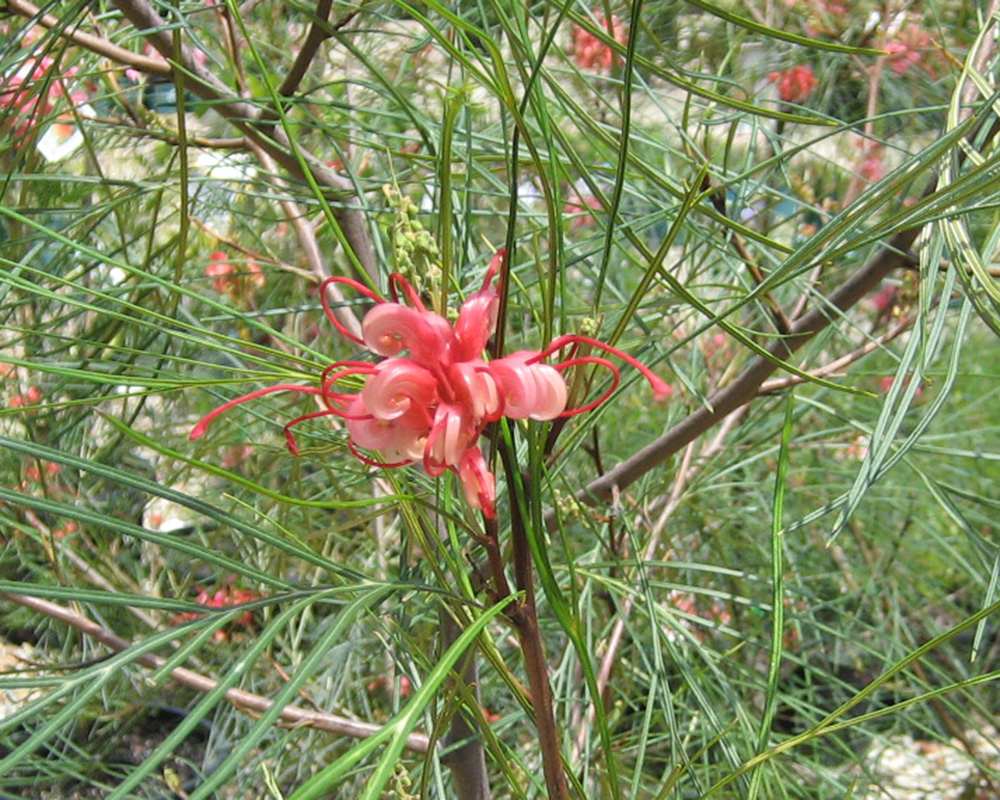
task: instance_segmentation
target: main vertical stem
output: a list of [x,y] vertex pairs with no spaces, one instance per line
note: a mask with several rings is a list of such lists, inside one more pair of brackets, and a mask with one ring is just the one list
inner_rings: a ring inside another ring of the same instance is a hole
[[[458,800],[492,800],[484,747],[482,741],[467,715],[459,708],[451,722],[445,741],[450,751],[443,761],[452,771],[454,792]],[[469,689],[476,703],[480,702],[477,648],[471,646],[457,666],[457,680],[463,682]],[[440,631],[442,652],[448,649],[462,634],[462,626],[448,609],[442,606]],[[448,530],[442,517],[437,516],[438,535],[445,545],[448,539]]]
[[[524,656],[542,759],[543,771],[549,800],[568,800],[569,794],[563,763],[559,732],[555,718],[552,692],[544,648],[538,623],[533,574],[533,563],[524,519],[512,489],[511,510],[513,563],[517,590],[523,592],[524,598],[510,616],[515,627]],[[501,449],[509,487],[515,487],[514,473],[506,451]],[[526,476],[521,482],[527,486]]]
[[569,800],[568,787],[563,767],[558,728],[555,720],[551,688],[548,676],[548,670],[533,602],[526,602],[515,612],[517,630],[525,661],[542,758],[543,771],[549,800]]

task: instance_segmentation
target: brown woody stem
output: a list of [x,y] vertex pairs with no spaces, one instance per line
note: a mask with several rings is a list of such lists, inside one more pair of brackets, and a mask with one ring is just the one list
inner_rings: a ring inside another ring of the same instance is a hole
[[[518,484],[512,458],[505,447],[501,452],[512,497],[510,505],[511,511],[512,551],[516,587],[525,597],[508,616],[514,626],[523,652],[538,734],[548,800],[569,800],[568,786],[564,770],[558,727],[555,719],[553,699],[546,658],[538,621],[534,584],[533,562],[525,519],[516,500],[514,487]],[[522,475],[521,485],[526,488],[529,478]]]
[[[0,593],[0,597],[61,621],[84,634],[101,642],[116,652],[125,652],[134,644],[72,610],[43,599],[20,594]],[[341,735],[364,738],[379,732],[382,726],[349,719],[326,713],[287,706],[281,710],[281,720],[290,725],[307,726]],[[230,703],[240,709],[255,713],[265,713],[273,707],[273,700],[235,688],[226,691],[224,697]],[[219,684],[217,680],[183,667],[176,667],[168,673],[172,679],[187,687],[203,693],[214,691]],[[406,741],[407,748],[416,752],[426,753],[430,746],[428,736],[420,734],[411,734]],[[150,669],[162,669],[168,660],[151,653],[136,656],[136,662]]]

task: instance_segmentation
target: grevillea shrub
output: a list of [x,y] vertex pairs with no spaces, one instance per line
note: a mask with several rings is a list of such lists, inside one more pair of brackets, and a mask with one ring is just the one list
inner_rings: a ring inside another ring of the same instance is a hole
[[269,3],[4,0],[0,49],[0,796],[31,798],[305,798],[467,800],[893,797],[942,751],[919,788],[932,797],[997,797],[996,585],[997,337],[997,2],[602,3]]

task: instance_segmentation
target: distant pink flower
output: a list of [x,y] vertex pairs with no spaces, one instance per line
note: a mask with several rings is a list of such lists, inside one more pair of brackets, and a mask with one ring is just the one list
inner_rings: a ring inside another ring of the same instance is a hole
[[[233,583],[236,577],[230,575],[223,587],[212,593],[199,586],[194,587],[199,591],[195,601],[199,605],[209,608],[223,608],[242,605],[262,598],[261,594],[251,590],[234,588]],[[234,618],[227,626],[216,631],[213,638],[217,641],[225,641],[231,638],[230,627],[252,628],[254,621],[254,614],[253,610],[247,610]],[[203,615],[196,612],[183,612],[175,615],[171,621],[174,626],[187,621],[199,618]]]
[[220,250],[212,253],[209,257],[209,262],[204,271],[205,276],[212,278],[212,285],[215,290],[236,299],[253,295],[257,289],[262,288],[266,283],[266,277],[262,272],[260,266],[250,260],[238,268],[230,262],[228,253]]
[[889,284],[885,286],[872,296],[870,301],[876,313],[876,318],[879,322],[891,317],[899,299],[900,290],[898,286]]
[[[896,40],[887,44],[884,49],[889,54],[887,60],[888,66],[901,77],[913,67],[921,65],[924,60],[924,55],[933,45],[930,33],[921,29],[918,25],[911,23],[899,34]],[[933,71],[929,66],[924,65],[925,69],[933,75]]]
[[220,465],[225,469],[232,469],[247,460],[252,455],[253,449],[251,445],[235,445],[227,448]]
[[214,251],[209,258],[209,262],[204,271],[206,276],[213,279],[213,286],[218,292],[227,292],[230,284],[230,276],[234,273],[235,269],[228,261],[228,254],[223,251]]
[[[895,381],[895,376],[885,376],[880,379],[879,384],[880,391],[884,394],[888,393],[894,385]],[[920,398],[923,396],[924,390],[922,383],[918,387],[915,393],[916,398]],[[906,376],[903,383],[904,387],[908,387],[911,382],[911,376]]]
[[[392,694],[396,691],[396,684],[385,677],[381,677],[374,680],[366,686],[367,691],[374,692],[382,690]],[[407,676],[401,675],[398,679],[398,692],[401,697],[407,697],[411,695],[413,690],[411,681]]]
[[859,174],[866,180],[874,184],[885,177],[886,171],[880,151],[876,150],[866,156],[859,166]]
[[70,95],[65,80],[75,77],[77,71],[75,66],[65,70],[58,76],[53,71],[57,61],[49,56],[27,58],[16,71],[0,76],[0,120],[10,127],[11,139],[16,143],[53,113],[56,99]]
[[[835,0],[806,0],[813,5],[817,6],[821,12],[833,15],[843,15],[847,14],[847,9],[846,4]],[[786,6],[792,6],[798,4],[801,0],[786,0]]]
[[590,211],[598,211],[602,209],[601,201],[594,195],[582,193],[574,187],[563,206],[564,215],[571,218],[571,226],[575,231],[593,226],[596,221]]
[[25,393],[11,397],[8,401],[8,406],[13,409],[36,405],[40,403],[44,396],[43,391],[38,387],[32,384]]
[[799,65],[784,71],[771,72],[768,76],[768,80],[772,83],[778,83],[778,95],[783,102],[794,103],[800,103],[806,99],[818,83],[816,76],[811,67]]
[[[291,429],[300,422],[326,416],[338,416],[346,422],[349,450],[364,463],[380,467],[400,467],[419,461],[431,477],[449,470],[457,474],[467,503],[488,517],[495,516],[496,481],[477,443],[488,424],[501,418],[551,420],[588,411],[603,402],[619,384],[619,369],[602,356],[574,356],[580,344],[612,354],[639,369],[651,384],[658,399],[669,397],[673,388],[633,358],[611,346],[584,336],[564,334],[539,351],[518,351],[488,362],[483,355],[488,341],[496,330],[499,294],[493,283],[504,257],[503,250],[494,258],[480,290],[465,299],[454,325],[425,307],[417,292],[400,274],[390,276],[391,302],[349,278],[330,277],[321,288],[321,301],[331,322],[343,334],[381,358],[378,362],[344,361],[330,365],[323,371],[319,388],[297,385],[280,385],[252,392],[222,405],[203,418],[190,433],[193,440],[201,437],[213,419],[236,405],[271,393],[289,391],[319,396],[326,409],[297,417],[285,426],[286,443],[293,454],[299,451]],[[326,286],[337,282],[354,288],[376,303],[363,318],[361,339],[345,330],[326,302]],[[611,386],[603,395],[578,408],[567,409],[568,393],[564,370],[581,365],[600,365],[612,371]],[[357,393],[341,392],[337,387],[348,378],[364,378],[364,387]],[[570,346],[570,356],[554,364],[545,361]],[[380,453],[379,459],[364,451]]]
[[[595,70],[601,72],[610,72],[615,59],[615,53],[613,48],[579,25],[573,25],[572,30],[572,42],[571,51],[580,69]],[[597,24],[606,30],[608,34],[618,44],[625,45],[627,39],[624,27],[619,18],[614,14],[608,20],[599,9],[595,9],[594,14]]]

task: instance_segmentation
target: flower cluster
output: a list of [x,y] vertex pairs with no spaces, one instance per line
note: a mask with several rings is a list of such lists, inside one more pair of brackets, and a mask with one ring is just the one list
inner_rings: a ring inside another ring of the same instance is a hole
[[[572,52],[575,60],[581,69],[595,70],[601,72],[610,72],[615,58],[614,49],[580,26],[575,24],[572,29]],[[595,9],[594,14],[598,25],[606,30],[610,37],[619,44],[624,46],[627,41],[624,26],[618,17],[614,14],[608,20],[599,9]]]
[[916,66],[923,66],[933,76],[935,71],[929,65],[923,64],[925,54],[933,45],[930,34],[911,23],[897,36],[897,40],[887,44],[884,49],[888,53],[887,62],[889,66],[898,76],[902,76]]
[[86,94],[80,91],[70,91],[66,83],[76,75],[76,67],[71,67],[58,76],[54,75],[55,59],[47,56],[27,58],[17,71],[0,77],[0,117],[10,128],[10,137],[15,144],[41,123],[49,118],[53,112],[56,100],[62,97],[68,97],[74,106],[86,101]]
[[577,231],[596,226],[597,220],[592,212],[604,210],[598,197],[594,195],[584,186],[575,185],[570,188],[569,193],[563,207],[563,215],[570,220],[571,229]]
[[[483,357],[486,345],[496,329],[500,295],[492,283],[504,256],[502,250],[494,259],[481,287],[462,303],[455,325],[425,307],[417,291],[399,273],[390,276],[391,302],[349,278],[330,277],[321,290],[325,312],[341,334],[363,346],[381,359],[376,363],[342,360],[323,371],[319,388],[295,385],[282,385],[259,390],[224,404],[203,418],[191,433],[192,440],[202,436],[213,419],[239,403],[281,390],[318,395],[326,409],[298,417],[285,426],[286,441],[293,454],[299,451],[290,429],[302,421],[333,415],[345,420],[350,451],[364,463],[380,467],[400,467],[419,461],[431,477],[450,470],[458,476],[467,502],[490,518],[495,515],[496,485],[478,441],[487,425],[502,418],[551,420],[588,411],[607,399],[619,383],[619,370],[606,358],[575,353],[581,345],[611,353],[635,366],[649,380],[657,397],[664,400],[673,389],[635,359],[608,345],[582,335],[561,335],[540,351],[518,351],[490,361]],[[333,314],[326,300],[326,284],[335,282],[349,285],[377,303],[363,318],[361,339],[351,334]],[[611,370],[611,387],[599,398],[576,408],[567,409],[569,394],[564,371],[582,365],[599,365]],[[355,393],[340,391],[339,385],[364,377],[363,389]],[[550,364],[545,360],[568,347],[575,348],[566,359]],[[381,461],[362,451],[378,451]]]
[[251,296],[266,284],[266,277],[262,272],[260,267],[254,261],[248,261],[242,274],[230,261],[227,253],[223,251],[214,251],[209,258],[209,262],[204,271],[206,276],[212,279],[213,289],[234,299]]
[[8,401],[8,407],[12,409],[21,408],[28,406],[33,406],[39,404],[44,395],[39,387],[33,385],[28,387],[27,391],[22,394],[10,397]]
[[[224,608],[242,605],[262,598],[261,594],[252,590],[234,588],[233,584],[234,576],[230,576],[223,587],[212,593],[199,586],[194,587],[199,591],[195,601],[199,605],[209,608]],[[239,614],[225,627],[215,631],[214,636],[215,641],[225,641],[231,638],[230,628],[235,627],[247,629],[252,628],[254,621],[254,613],[251,609]],[[204,615],[195,612],[184,612],[175,614],[170,624],[177,625],[199,618]]]
[[806,99],[819,82],[811,67],[799,65],[782,72],[773,72],[768,75],[768,80],[772,83],[778,83],[778,95],[783,102],[794,103],[800,103]]

